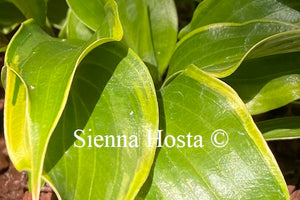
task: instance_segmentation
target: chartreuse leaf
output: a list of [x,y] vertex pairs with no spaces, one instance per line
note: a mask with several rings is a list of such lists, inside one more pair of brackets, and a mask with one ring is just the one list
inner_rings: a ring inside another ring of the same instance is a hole
[[61,31],[59,36],[62,38],[75,39],[83,40],[84,41],[89,40],[92,36],[94,32],[79,20],[74,13],[70,10],[69,10],[66,21]]
[[263,134],[263,135],[266,140],[274,140],[293,139],[300,138],[300,116],[291,116],[293,117],[289,117],[277,118],[258,122],[257,125]]
[[[193,64],[205,71],[210,73],[218,77],[224,77],[229,75],[235,71],[244,59],[247,59],[247,55],[251,53],[251,58],[259,57],[263,56],[262,50],[267,48],[269,46],[259,48],[259,53],[255,53],[255,48],[265,41],[269,40],[276,41],[277,37],[270,37],[272,36],[281,33],[297,29],[297,26],[279,22],[264,20],[255,20],[257,21],[252,21],[241,24],[227,23],[215,24],[199,28],[190,33],[180,40],[176,49],[171,59],[168,75],[169,76],[183,69],[190,64]],[[282,46],[276,46],[271,50],[267,49],[269,55],[277,54],[282,51]],[[299,47],[298,43],[294,44],[290,44],[290,48],[289,51],[298,51]],[[284,36],[278,38],[281,42]]]
[[[147,63],[156,67],[158,72],[161,74],[165,71],[174,48],[177,38],[177,19],[176,10],[173,0],[167,0],[163,1],[157,0],[152,0],[148,1],[144,0],[116,0],[123,28],[124,28],[124,42],[131,48]],[[97,1],[89,1],[85,2],[78,0],[68,0],[71,9],[86,25],[95,30],[99,27],[99,20],[104,18],[103,12],[105,0]]]
[[6,1],[7,0],[0,0],[0,32],[6,34],[8,33],[13,29],[20,23],[25,20],[25,18],[21,12],[11,3]]
[[[145,65],[132,51],[113,43],[96,48],[84,58],[75,75],[66,108],[51,138],[46,157],[45,168],[46,173],[45,178],[55,186],[62,199],[66,200],[105,199],[119,200],[133,199],[148,176],[154,158],[156,147],[156,141],[152,140],[148,145],[148,131],[152,132],[151,137],[155,137],[158,127],[158,109],[154,86],[150,75]],[[79,128],[83,131],[75,133],[81,138],[74,138],[74,132]],[[111,138],[106,141],[105,136],[114,137],[114,143]],[[118,135],[127,138],[119,140]],[[103,142],[98,138],[103,136]]]
[[290,75],[286,75],[272,80],[265,85],[264,86],[254,98],[246,104],[250,111],[252,111],[252,114],[259,114],[285,105],[295,100],[300,99],[300,74],[292,74]]
[[244,199],[289,199],[288,192],[282,175],[271,152],[253,121],[245,105],[234,91],[229,86],[194,66],[190,66],[184,70],[172,81],[161,89],[161,110],[165,125],[164,145],[159,151],[153,167],[153,173],[139,194],[140,199],[174,199],[178,200],[193,199],[225,199],[229,200]]
[[[31,182],[34,199],[38,199],[40,184],[40,179],[42,172],[45,155],[50,136],[54,130],[65,105],[73,77],[78,64],[86,54],[94,48],[106,42],[116,40],[120,40],[122,36],[122,29],[119,22],[115,3],[112,2],[106,6],[106,12],[110,17],[110,21],[103,21],[101,30],[97,31],[89,41],[85,43],[77,43],[73,41],[55,39],[46,34],[37,24],[30,20],[24,23],[14,37],[8,47],[5,62],[7,68],[6,87],[6,93],[10,98],[5,99],[5,132],[9,154],[12,155],[12,161],[18,170],[31,170]],[[15,127],[16,124],[21,126]]]
[[240,0],[239,1],[233,0],[220,1],[218,0],[205,0],[199,4],[197,8],[194,13],[192,21],[184,28],[180,31],[179,37],[181,38],[188,33],[200,27],[211,24],[215,23],[228,22],[241,23],[252,20],[257,19],[271,19],[290,23],[294,23],[300,26],[300,2],[297,0]]
[[22,13],[27,19],[34,18],[37,23],[41,26],[45,27],[46,22],[47,6],[47,0],[25,0],[27,1],[21,0],[8,0],[8,1],[13,3]]

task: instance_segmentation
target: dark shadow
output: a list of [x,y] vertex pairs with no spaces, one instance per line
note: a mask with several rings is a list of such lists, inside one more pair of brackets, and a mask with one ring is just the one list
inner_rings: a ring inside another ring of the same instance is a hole
[[285,0],[279,0],[277,1],[283,4],[288,6],[289,7],[298,11],[300,11],[300,4],[297,2],[296,4],[295,1]]
[[96,48],[87,55],[80,64],[77,69],[74,78],[65,108],[61,117],[50,139],[46,154],[45,160],[44,171],[49,172],[64,155],[67,150],[72,146],[76,140],[73,134],[76,129],[84,129],[107,83],[111,77],[114,71],[123,58],[127,55],[129,49],[127,49],[116,42],[112,42],[100,46]]

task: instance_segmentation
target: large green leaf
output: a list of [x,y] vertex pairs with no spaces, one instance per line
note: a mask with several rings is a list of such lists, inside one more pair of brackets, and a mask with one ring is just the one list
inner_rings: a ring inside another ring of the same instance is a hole
[[20,23],[25,20],[25,18],[19,10],[11,3],[4,0],[0,0],[0,32],[5,33],[5,34],[9,32],[13,29]]
[[188,33],[200,27],[210,24],[224,22],[231,22],[240,23],[256,19],[270,19],[292,23],[300,25],[300,2],[297,0],[241,0],[238,1],[234,0],[219,1],[221,0],[206,0],[199,4],[193,16],[192,22],[180,31],[179,37],[181,38]]
[[[245,199],[290,199],[284,180],[273,156],[243,103],[232,89],[222,82],[193,66],[187,68],[161,90],[161,117],[165,122],[163,138],[167,141],[159,151],[153,167],[153,173],[139,194],[140,199],[172,199],[176,200],[195,199],[224,199],[228,200]],[[177,143],[172,147],[172,137],[177,138]],[[178,140],[178,138],[184,141],[185,145]],[[189,139],[188,134],[192,135]],[[200,136],[195,138],[196,134]]]
[[5,131],[8,149],[12,161],[18,170],[31,170],[31,181],[34,199],[38,198],[40,183],[40,179],[43,167],[44,159],[49,139],[61,115],[68,96],[74,74],[77,66],[87,53],[96,47],[106,42],[116,40],[120,40],[122,36],[122,30],[114,1],[107,4],[105,12],[110,16],[109,21],[103,21],[101,29],[95,33],[91,39],[85,43],[77,43],[73,41],[55,39],[46,34],[37,24],[30,20],[24,23],[14,37],[8,48],[5,60],[5,66],[7,67],[6,88],[6,94],[10,97],[5,99]]
[[[263,50],[267,50],[268,55],[278,54],[288,50],[291,51],[299,51],[299,42],[288,44],[273,46],[272,50],[269,49],[272,43],[281,44],[276,40],[283,41],[285,36],[283,32],[287,32],[288,38],[290,31],[298,28],[296,26],[279,22],[264,20],[258,20],[256,21],[252,21],[241,24],[225,23],[210,25],[203,27],[197,29],[187,35],[181,40],[179,42],[170,62],[170,66],[168,74],[169,78],[173,74],[183,69],[190,64],[193,64],[202,69],[213,74],[218,77],[224,77],[229,75],[235,71],[244,59],[247,59],[247,55],[250,54],[251,58],[260,57],[265,55]],[[259,44],[269,41],[267,40],[272,40],[265,46]],[[284,36],[278,37],[275,35],[281,33]],[[258,50],[256,53],[256,46]]]
[[[167,0],[163,1],[157,0],[152,0],[148,1],[144,0],[116,0],[118,7],[124,31],[124,42],[138,54],[143,60],[151,65],[155,66],[157,71],[161,74],[165,71],[174,48],[177,38],[177,19],[176,10],[173,0]],[[105,17],[102,11],[104,8],[105,0],[97,1],[89,1],[85,2],[78,0],[67,0],[72,10],[86,25],[95,30],[99,27],[99,21]]]
[[257,125],[263,134],[263,135],[266,140],[275,140],[292,139],[296,139],[300,138],[300,117],[298,116],[293,116],[291,117],[278,118],[274,119],[268,120],[258,122]]
[[[146,179],[150,171],[155,153],[156,145],[155,139],[148,147],[148,130],[154,138],[158,125],[158,109],[154,86],[150,75],[145,65],[131,50],[127,50],[115,44],[101,46],[92,51],[82,62],[77,70],[64,113],[50,141],[45,163],[45,168],[50,180],[56,188],[63,200],[108,199],[116,200],[133,199]],[[108,143],[98,141],[103,147],[95,146],[94,139],[89,147],[89,136],[95,139],[96,135],[109,135],[115,137],[114,148],[110,138]],[[85,131],[81,135],[82,139],[76,139],[73,135],[77,128]],[[124,135],[127,139],[125,144],[123,138],[118,148],[117,135]],[[80,148],[76,147],[84,144],[82,138],[86,144]],[[132,137],[136,137],[136,144],[134,141]]]

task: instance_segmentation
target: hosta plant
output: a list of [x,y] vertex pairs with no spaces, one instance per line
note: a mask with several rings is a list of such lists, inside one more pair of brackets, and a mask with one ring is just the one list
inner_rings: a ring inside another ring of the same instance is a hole
[[[281,172],[265,140],[300,138],[299,116],[271,119],[254,123],[253,116],[290,104],[299,104],[300,90],[300,2],[295,0],[206,0],[199,2],[188,25],[179,30],[176,3],[172,0],[65,0],[0,0],[1,51],[5,51],[5,62],[2,72],[2,81],[6,91],[5,104],[5,137],[10,157],[17,170],[26,170],[30,175],[29,183],[34,199],[38,199],[41,184],[45,181],[51,185],[59,198],[64,200],[129,199],[201,199],[205,200],[212,199],[289,199],[287,188]],[[8,33],[13,36],[8,43]]]

